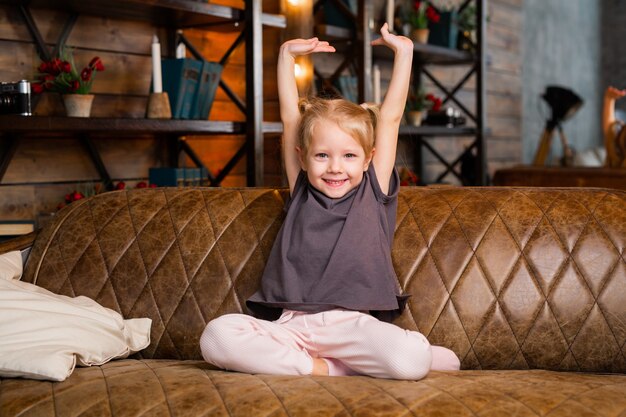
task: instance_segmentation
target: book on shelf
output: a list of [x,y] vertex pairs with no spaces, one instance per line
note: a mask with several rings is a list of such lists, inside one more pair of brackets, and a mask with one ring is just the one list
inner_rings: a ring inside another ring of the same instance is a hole
[[0,239],[7,239],[9,238],[27,234],[33,232],[35,229],[35,222],[30,220],[0,220]]
[[204,120],[208,119],[218,85],[220,80],[223,67],[219,63],[202,60],[202,68],[199,81],[193,98],[190,115],[190,119],[199,119]]
[[340,90],[344,98],[355,103],[358,101],[358,81],[356,76],[348,75],[341,75],[338,79],[339,90]]
[[173,119],[207,119],[213,103],[223,68],[219,63],[189,58],[162,59],[163,88],[168,94]]
[[163,89],[168,95],[173,119],[187,119],[191,118],[191,110],[202,70],[202,63],[197,60],[184,58],[178,59],[168,59],[162,60],[162,65]]
[[168,187],[198,186],[207,185],[208,173],[205,168],[181,168],[159,167],[157,168],[149,168],[149,182],[157,186]]

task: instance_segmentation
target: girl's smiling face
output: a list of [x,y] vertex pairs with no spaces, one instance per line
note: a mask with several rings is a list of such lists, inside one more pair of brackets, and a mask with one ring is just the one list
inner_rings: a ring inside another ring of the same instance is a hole
[[302,167],[307,173],[308,180],[315,188],[331,198],[341,198],[360,184],[371,160],[372,155],[366,155],[364,150],[358,141],[341,129],[335,122],[327,121],[319,121],[312,130],[311,140],[305,156],[299,148],[298,150]]

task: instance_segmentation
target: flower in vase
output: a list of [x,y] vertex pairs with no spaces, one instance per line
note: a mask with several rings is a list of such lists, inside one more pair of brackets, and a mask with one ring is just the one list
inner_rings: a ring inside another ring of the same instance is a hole
[[437,97],[433,94],[427,94],[424,99],[428,102],[430,102],[429,106],[429,110],[435,111],[439,111],[440,110],[442,105],[442,101],[441,98]]
[[104,64],[100,58],[96,56],[79,73],[74,61],[73,54],[68,49],[62,49],[60,56],[48,61],[44,61],[39,65],[36,80],[32,84],[33,93],[41,93],[45,91],[55,92],[63,94],[89,94],[91,89],[94,78],[96,72],[100,72],[105,70]]
[[413,4],[413,9],[409,16],[409,22],[414,29],[427,29],[430,22],[436,23],[440,21],[440,16],[433,6],[426,1],[415,1]]
[[416,92],[411,91],[407,99],[406,108],[407,111],[425,111],[429,110],[438,111],[441,109],[442,104],[442,100],[438,97],[431,93],[426,93],[422,88]]

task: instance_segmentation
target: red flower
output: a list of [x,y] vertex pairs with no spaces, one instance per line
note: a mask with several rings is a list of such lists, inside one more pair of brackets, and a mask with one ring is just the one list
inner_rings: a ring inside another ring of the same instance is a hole
[[82,94],[87,94],[91,91],[91,87],[95,76],[94,72],[104,70],[104,65],[99,57],[94,57],[86,67],[80,72],[74,65],[74,60],[70,51],[63,49],[59,56],[48,61],[41,62],[38,68],[37,80],[34,83],[38,82],[43,84],[42,89],[33,89],[34,93],[40,93],[46,90],[63,94],[71,93]]
[[71,196],[71,200],[72,202],[75,201],[85,198],[85,196],[80,192],[75,191]]
[[433,7],[429,5],[426,11],[426,15],[428,19],[429,20],[435,23],[438,23],[440,19],[440,16]]
[[414,28],[428,28],[429,22],[437,23],[440,19],[439,13],[437,11],[429,2],[425,1],[420,1],[418,0],[413,3],[414,10],[409,17],[409,21]]
[[44,90],[44,84],[42,83],[36,83],[32,84],[33,93],[38,94],[42,93]]
[[115,188],[117,190],[121,190],[125,189],[125,183],[121,181],[119,182],[118,183]]
[[149,185],[149,188],[157,188],[157,185],[153,183]]
[[48,71],[50,74],[57,75],[61,73],[63,68],[62,62],[59,58],[55,58],[51,63],[51,64]]
[[147,183],[143,181],[140,182],[136,184],[136,188],[147,188]]
[[104,71],[104,66],[100,58],[96,56],[90,61],[89,66],[92,69],[96,71]]
[[84,68],[82,72],[81,73],[81,79],[84,81],[89,81],[91,78],[92,72],[91,68]]
[[442,100],[432,94],[428,94],[426,97],[427,100],[431,101],[432,104],[431,109],[433,111],[439,111],[441,108],[442,104]]

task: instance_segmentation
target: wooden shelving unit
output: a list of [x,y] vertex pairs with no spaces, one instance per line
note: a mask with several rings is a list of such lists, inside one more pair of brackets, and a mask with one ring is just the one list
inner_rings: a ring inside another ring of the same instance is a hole
[[[267,133],[281,133],[281,124],[263,122],[262,68],[262,26],[282,28],[286,27],[286,18],[281,15],[262,13],[261,0],[247,0],[245,10],[190,0],[0,0],[0,4],[7,4],[18,9],[42,59],[50,59],[51,55],[30,12],[31,8],[45,8],[68,12],[68,18],[58,40],[56,49],[63,45],[72,29],[78,15],[88,15],[119,19],[141,20],[170,29],[173,34],[176,29],[193,28],[243,32],[221,61],[225,62],[238,44],[244,42],[246,46],[246,100],[238,99],[222,81],[220,85],[246,115],[246,122],[191,120],[165,120],[143,119],[40,117],[34,116],[26,117],[7,115],[0,116],[0,131],[3,141],[0,145],[0,182],[22,136],[37,133],[64,133],[76,136],[84,143],[103,181],[109,188],[112,184],[109,175],[91,139],[100,133],[163,135],[167,138],[172,152],[186,152],[197,165],[203,163],[181,137],[188,135],[246,134],[246,143],[232,158],[217,177],[208,179],[212,185],[217,185],[243,156],[247,154],[247,182],[249,186],[261,185],[263,176],[263,135]],[[176,164],[177,157],[171,157],[171,163]]]

